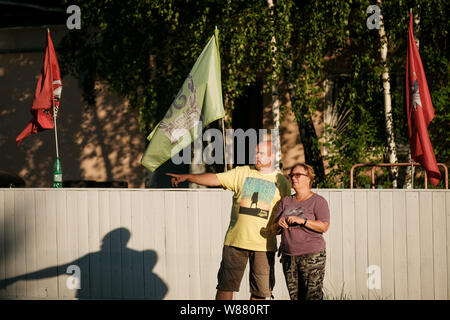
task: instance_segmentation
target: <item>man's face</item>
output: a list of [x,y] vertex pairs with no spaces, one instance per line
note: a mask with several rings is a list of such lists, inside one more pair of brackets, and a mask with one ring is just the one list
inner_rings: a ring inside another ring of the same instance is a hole
[[255,167],[258,171],[262,168],[269,168],[273,165],[273,161],[271,153],[271,144],[267,142],[263,142],[259,144],[258,145],[256,149],[256,162]]

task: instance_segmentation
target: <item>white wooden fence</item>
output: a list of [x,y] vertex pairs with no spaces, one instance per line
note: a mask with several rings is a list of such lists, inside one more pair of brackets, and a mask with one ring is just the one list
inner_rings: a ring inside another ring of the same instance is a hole
[[[0,189],[0,298],[19,299],[87,299],[91,298],[148,299],[213,299],[225,233],[229,223],[232,193],[218,189],[24,189]],[[450,192],[445,190],[366,190],[320,189],[315,191],[327,199],[330,207],[331,219],[329,231],[325,235],[327,243],[327,260],[325,282],[326,296],[330,299],[450,299]],[[275,299],[289,299],[280,264],[276,259],[276,272]],[[246,271],[237,299],[249,299],[248,273]],[[81,288],[77,290],[78,273]]]

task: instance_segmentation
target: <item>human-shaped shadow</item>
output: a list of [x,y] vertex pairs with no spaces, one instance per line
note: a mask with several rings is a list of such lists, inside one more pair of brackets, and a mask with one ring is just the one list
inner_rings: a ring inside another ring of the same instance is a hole
[[71,278],[63,282],[67,291],[77,290],[76,298],[81,299],[145,299],[162,300],[167,293],[168,289],[165,283],[157,274],[153,273],[153,269],[157,261],[157,253],[153,250],[138,251],[127,247],[131,234],[127,228],[117,228],[103,237],[100,251],[91,253],[63,265],[51,267],[0,281],[0,290],[19,280],[31,280],[58,277],[62,275],[67,275]]
[[258,202],[258,192],[254,192],[251,198],[251,202],[250,209],[254,203],[255,205],[255,207],[258,208],[257,206]]

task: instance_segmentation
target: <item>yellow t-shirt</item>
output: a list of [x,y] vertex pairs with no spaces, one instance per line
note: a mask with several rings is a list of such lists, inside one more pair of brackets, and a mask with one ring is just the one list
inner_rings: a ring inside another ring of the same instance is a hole
[[239,166],[227,172],[216,174],[223,188],[230,190],[234,192],[230,224],[225,237],[225,245],[232,246],[255,251],[276,251],[277,247],[276,236],[269,231],[269,223],[271,223],[272,212],[282,197],[290,195],[291,191],[289,182],[281,172],[277,171],[270,174],[262,174],[255,169],[248,166]]

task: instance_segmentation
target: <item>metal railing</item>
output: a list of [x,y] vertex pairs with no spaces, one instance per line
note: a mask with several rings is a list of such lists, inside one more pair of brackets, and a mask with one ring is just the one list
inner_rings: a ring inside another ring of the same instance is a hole
[[[353,165],[350,171],[350,188],[353,189],[353,178],[354,170],[359,167],[371,167],[371,188],[375,190],[375,170],[378,168],[398,166],[411,166],[411,163],[393,163],[395,164],[387,163],[369,163],[365,164],[357,164]],[[445,182],[445,189],[448,189],[448,169],[446,165],[442,163],[438,163],[437,165],[444,168]],[[428,186],[428,177],[426,171],[424,169],[425,186],[426,190]],[[413,167],[422,167],[420,163],[413,163]]]

